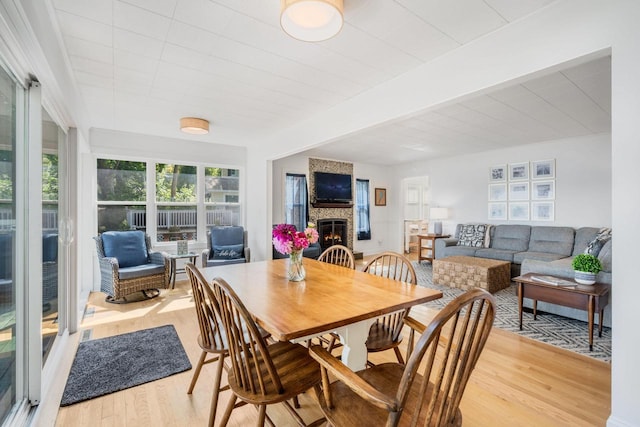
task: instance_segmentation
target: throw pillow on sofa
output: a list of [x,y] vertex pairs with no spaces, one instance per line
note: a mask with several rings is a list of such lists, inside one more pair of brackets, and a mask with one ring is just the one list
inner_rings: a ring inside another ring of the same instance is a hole
[[461,226],[458,239],[457,246],[484,247],[485,242],[485,238],[488,229],[488,225],[484,224],[466,224]]
[[597,257],[605,244],[612,238],[611,229],[609,228],[602,228],[593,240],[589,242],[584,252],[585,254],[589,254],[593,255]]

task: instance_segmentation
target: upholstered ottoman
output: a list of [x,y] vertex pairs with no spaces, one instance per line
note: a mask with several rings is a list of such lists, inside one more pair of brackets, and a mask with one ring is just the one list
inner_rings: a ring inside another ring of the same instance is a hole
[[510,286],[511,277],[510,274],[510,262],[481,258],[462,256],[455,256],[433,260],[433,283],[445,285],[466,290],[473,288],[481,288],[493,293]]

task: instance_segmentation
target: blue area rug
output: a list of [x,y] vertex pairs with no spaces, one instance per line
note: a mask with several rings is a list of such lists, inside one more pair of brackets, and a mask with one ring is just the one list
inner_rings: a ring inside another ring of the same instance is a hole
[[[519,331],[517,288],[514,283],[510,287],[494,293],[497,303],[496,318],[493,326],[530,338],[566,349],[604,361],[611,361],[611,328],[603,327],[602,337],[597,336],[597,326],[594,326],[593,351],[589,351],[588,338],[588,326],[585,322],[548,313],[538,313],[537,320],[533,321],[533,315],[527,312],[523,312],[523,330]],[[443,298],[424,304],[428,307],[440,309],[457,296],[464,292],[463,290],[435,284],[432,283],[432,266],[428,264],[413,262],[418,278],[419,285],[443,291]]]
[[167,325],[94,340],[80,342],[61,401],[61,406],[66,406],[149,382],[191,369],[191,365],[173,325]]

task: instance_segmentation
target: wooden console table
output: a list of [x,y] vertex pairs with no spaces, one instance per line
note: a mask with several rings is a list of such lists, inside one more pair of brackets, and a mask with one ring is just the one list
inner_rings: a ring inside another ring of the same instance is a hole
[[529,298],[533,300],[533,310],[534,320],[536,320],[537,302],[539,300],[568,307],[584,310],[588,312],[589,346],[591,352],[593,348],[594,313],[598,311],[599,317],[598,336],[602,337],[602,330],[604,309],[609,302],[610,285],[598,283],[591,285],[581,285],[576,283],[575,286],[566,286],[552,285],[533,280],[533,276],[548,276],[535,273],[529,273],[512,279],[518,286],[519,326],[522,331],[523,298]]
[[[418,234],[418,263],[424,260],[431,262],[435,259],[435,242],[437,239],[450,237],[450,235],[430,234]],[[423,246],[423,241],[430,242],[430,245],[426,246]],[[426,255],[423,255],[424,251],[426,251]]]

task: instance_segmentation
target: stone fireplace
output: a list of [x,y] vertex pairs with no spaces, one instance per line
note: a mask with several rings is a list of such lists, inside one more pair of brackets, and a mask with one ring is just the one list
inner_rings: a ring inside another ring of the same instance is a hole
[[323,251],[328,248],[334,245],[339,244],[344,246],[348,246],[347,239],[347,219],[328,218],[326,219],[319,219],[317,222],[317,228],[319,236],[319,242]]
[[[315,203],[315,185],[314,172],[318,171],[353,175],[353,164],[349,163],[321,159],[309,158],[309,189],[310,201],[309,212],[310,220],[315,223],[320,235],[319,242],[323,249],[334,244],[341,244],[353,250],[353,205],[349,203],[341,204],[328,204],[328,206],[321,206]],[[325,245],[320,228],[320,222],[325,220],[332,221],[338,220],[343,222],[344,225],[336,229],[335,224],[331,230],[333,234],[340,233],[339,237],[331,236]]]

